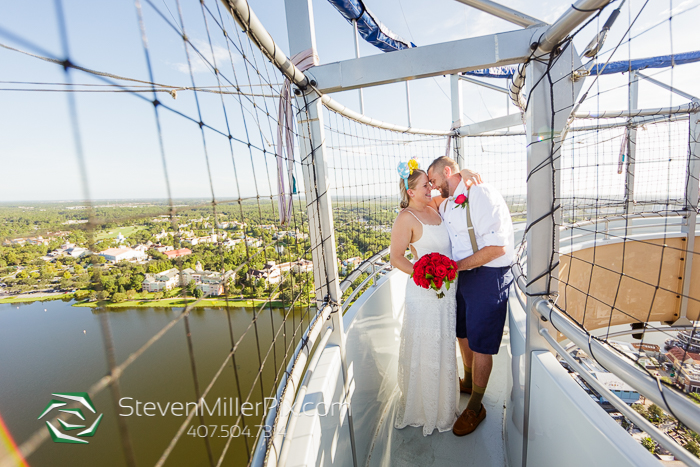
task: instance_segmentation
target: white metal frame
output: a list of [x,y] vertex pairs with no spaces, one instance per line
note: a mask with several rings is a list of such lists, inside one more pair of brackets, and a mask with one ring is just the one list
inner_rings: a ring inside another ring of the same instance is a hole
[[[555,208],[554,212],[550,212],[559,198],[561,173],[560,168],[561,158],[556,156],[561,149],[561,137],[570,115],[558,109],[573,108],[583,83],[565,79],[582,64],[572,44],[551,66],[541,61],[532,61],[527,76],[527,87],[531,89],[527,111],[525,115],[526,131],[528,180],[527,185],[527,259],[528,263],[527,310],[532,309],[539,296],[556,295],[558,284],[558,255],[552,246],[559,244],[559,229],[554,227],[561,224],[561,210]],[[531,362],[537,353],[550,351],[546,341],[539,333],[540,323],[531,313],[527,313],[527,327],[525,357],[525,375],[522,465],[526,466],[528,462],[528,445],[531,434],[529,424],[531,389]],[[534,86],[548,72],[554,85],[552,90],[547,86]]]
[[456,74],[450,75],[452,126],[460,125],[460,128],[456,132],[457,135],[454,137],[453,152],[453,158],[457,163],[460,168],[466,167],[463,149],[463,141],[461,121],[463,110],[463,96],[460,76]]
[[545,25],[545,22],[505,6],[489,0],[457,0],[459,2],[500,18],[517,25],[525,28],[537,25]]
[[[634,189],[636,153],[637,130],[637,126],[632,124],[633,117],[628,117],[628,126],[626,130],[627,136],[627,160],[625,174],[625,201],[626,199],[625,210],[626,214],[631,213],[634,202]],[[638,111],[638,85],[639,83],[636,72],[632,72],[629,76],[628,103],[628,109],[630,113]]]
[[460,72],[525,62],[531,54],[529,45],[546,31],[546,27],[539,26],[525,29],[400,50],[385,54],[369,56],[321,65],[309,69],[306,73],[316,81],[319,91],[323,93],[337,92],[416,79],[455,74]]
[[[302,156],[302,170],[304,174],[311,249],[313,258],[316,300],[318,308],[327,303],[334,309],[330,316],[333,330],[329,338],[328,342],[339,347],[345,388],[344,393],[347,394],[350,381],[346,360],[346,339],[341,310],[341,292],[339,279],[332,205],[327,170],[323,116],[323,103],[316,89],[312,88],[307,93],[297,97],[297,108],[302,109],[307,108],[307,113],[302,111],[298,113],[297,125],[300,134],[299,143]],[[288,35],[291,53],[295,54],[310,49],[316,54],[316,43],[313,11],[311,0],[286,0],[285,5]],[[353,466],[357,467],[354,429],[352,411],[347,411],[348,427],[353,459]],[[285,438],[286,424],[277,424],[277,431],[274,435],[275,446]]]

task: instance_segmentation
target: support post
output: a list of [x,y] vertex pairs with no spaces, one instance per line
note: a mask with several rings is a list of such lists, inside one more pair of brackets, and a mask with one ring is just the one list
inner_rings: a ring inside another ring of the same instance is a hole
[[[359,40],[359,36],[357,24],[357,20],[353,20],[352,22],[354,33],[355,57],[356,58],[360,58]],[[360,106],[360,114],[365,115],[363,94],[363,90],[360,86],[358,89],[359,100]]]
[[697,97],[655,79],[644,74],[637,72],[637,75],[646,81],[647,81],[669,91],[689,100],[696,102],[700,101]]
[[682,231],[686,236],[686,246],[685,261],[682,285],[681,303],[679,313],[679,318],[672,324],[675,326],[692,324],[687,316],[690,288],[692,280],[692,269],[694,257],[694,250],[699,194],[700,160],[700,112],[689,114],[690,123],[689,128],[689,147],[686,177],[685,207],[686,215],[682,227]]
[[510,8],[490,0],[456,0],[462,3],[517,25],[525,28],[540,24],[547,24],[542,21]]
[[495,91],[503,93],[508,95],[510,90],[495,85],[478,80],[468,76],[462,75],[458,75],[460,80],[461,80],[475,84]]
[[[325,155],[326,151],[323,118],[323,107],[320,97],[313,91],[308,91],[306,95],[296,97],[298,109],[306,109],[298,112],[298,127],[302,169],[304,178],[309,224],[309,231],[314,268],[314,277],[317,305],[320,309],[327,296],[332,301],[338,302],[341,296],[339,286],[333,220]],[[311,0],[285,0],[290,49],[292,56],[309,48],[316,51],[315,34]],[[342,334],[342,320],[334,313],[334,335],[330,338],[332,343],[340,344]]]
[[532,384],[531,377],[531,361],[536,354],[550,351],[546,341],[540,334],[540,321],[533,308],[538,300],[557,294],[558,289],[559,252],[559,228],[561,224],[560,193],[561,136],[582,85],[570,79],[571,72],[581,65],[578,55],[572,45],[555,58],[548,70],[548,56],[530,62],[526,79],[530,93],[526,116],[527,160],[528,179],[527,184],[527,312],[526,331],[522,466],[528,466],[528,440],[536,434],[529,427]]
[[406,94],[407,116],[408,123],[408,127],[411,128],[412,126],[411,112],[410,95],[410,91],[409,82],[405,80]]
[[[627,136],[627,157],[625,187],[625,214],[632,214],[634,204],[635,172],[636,150],[636,143],[637,127],[632,125],[633,118],[631,116],[628,120],[628,126],[626,130]],[[638,109],[638,87],[639,81],[636,71],[632,71],[629,76],[628,101],[628,109],[630,113]]]
[[[452,74],[450,78],[452,121],[452,126],[457,128],[461,127],[461,118],[463,111],[463,105],[461,79],[458,74]],[[463,140],[461,136],[459,134],[453,138],[454,142],[453,158],[457,163],[461,169],[467,168],[463,150],[462,149]]]
[[[298,125],[300,152],[303,158],[301,162],[304,178],[312,255],[314,271],[314,281],[317,308],[321,310],[323,301],[328,298],[334,309],[330,316],[333,330],[327,344],[338,346],[340,351],[344,383],[346,396],[351,383],[348,377],[346,358],[346,341],[341,310],[341,296],[332,208],[327,167],[323,115],[323,105],[320,97],[314,90],[310,90],[304,95],[297,97],[298,108],[304,109],[298,113]],[[312,0],[285,0],[285,6],[290,52],[292,56],[307,49],[317,50],[316,45]],[[348,427],[353,459],[353,466],[357,467],[354,428],[351,409],[347,411]]]

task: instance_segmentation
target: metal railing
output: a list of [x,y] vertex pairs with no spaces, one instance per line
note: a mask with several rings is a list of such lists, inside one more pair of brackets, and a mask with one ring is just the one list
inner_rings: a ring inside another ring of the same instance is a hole
[[307,362],[324,325],[332,312],[332,306],[326,305],[317,313],[315,318],[305,331],[285,371],[284,376],[279,385],[274,404],[270,409],[263,425],[269,427],[270,431],[265,433],[265,436],[260,436],[254,451],[251,466],[257,466],[268,465],[268,458],[273,455],[276,461],[278,457],[277,453],[281,453],[281,449],[284,438],[284,432],[279,428],[287,425],[300,382]]
[[[266,417],[265,424],[271,430],[263,437],[259,438],[251,465],[257,466],[270,465],[284,465],[291,445],[290,441],[293,435],[307,388],[309,382],[332,333],[330,326],[322,335],[323,327],[333,310],[328,304],[317,315],[315,320],[309,325],[295,351],[294,355],[285,371],[285,375],[278,389],[275,403]],[[358,293],[362,291],[365,285],[379,273],[391,267],[389,263],[377,268],[376,263],[390,251],[388,247],[363,262],[339,284],[341,291],[346,291],[359,276],[372,267],[373,271],[341,304],[341,313],[346,309]],[[311,354],[315,346],[316,350]]]
[[539,332],[560,356],[591,386],[612,405],[626,417],[632,421],[636,426],[641,428],[663,447],[673,454],[677,459],[683,461],[689,466],[700,467],[700,459],[697,458],[667,435],[638,413],[601,383],[592,373],[588,371],[567,352],[544,327]]
[[[340,287],[341,291],[345,292],[356,279],[369,268],[374,266],[381,258],[389,253],[390,248],[387,247],[363,262],[356,268],[341,282]],[[347,298],[345,302],[349,301]],[[374,274],[378,271],[376,271],[372,274]]]
[[672,388],[661,384],[660,380],[637,368],[627,359],[607,345],[595,338],[567,317],[564,312],[548,300],[542,299],[536,302],[533,309],[539,316],[550,323],[567,338],[587,353],[606,369],[637,390],[641,394],[672,415],[684,424],[695,431],[700,431],[700,407],[693,402],[683,394]]
[[[700,430],[700,407],[683,394],[672,387],[663,385],[660,379],[641,369],[606,343],[600,340],[569,318],[564,311],[547,299],[539,299],[533,305],[533,315],[543,321],[548,322],[574,345],[580,348],[603,367],[694,431]],[[548,330],[543,327],[538,331],[553,350],[564,360],[593,388],[621,413],[677,458],[689,465],[700,467],[700,461],[683,447],[643,417],[622,400],[600,383],[593,374],[575,360]],[[607,237],[609,232],[625,228],[633,230],[656,227],[681,226],[686,212],[673,211],[664,213],[623,215],[605,219],[593,219],[561,226],[561,230],[577,229],[586,225],[605,224],[605,230],[592,232],[596,234],[602,233]],[[524,256],[521,261],[515,263],[512,268],[514,279],[513,290],[523,310],[527,312],[527,278],[520,264],[527,264]],[[670,215],[679,216],[670,223],[633,224],[622,227],[609,228],[609,222],[665,217]],[[647,329],[637,329],[612,333],[606,337],[612,337],[642,332]],[[669,326],[662,330],[674,330],[687,329],[689,326]],[[584,237],[576,234],[575,238]]]
[[282,450],[277,463],[281,466],[285,466],[287,457],[288,457],[291,444],[291,440],[293,436],[297,421],[301,413],[309,382],[317,367],[324,349],[332,333],[332,328],[327,328],[318,344],[318,350],[314,353],[304,377],[302,385],[297,393],[295,402],[290,419],[285,432],[285,441],[282,446]]

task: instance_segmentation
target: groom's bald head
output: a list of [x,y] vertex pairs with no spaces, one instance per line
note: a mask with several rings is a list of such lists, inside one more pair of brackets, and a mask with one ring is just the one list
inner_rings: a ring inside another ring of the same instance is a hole
[[440,156],[433,161],[428,168],[428,171],[436,172],[440,173],[444,173],[445,166],[451,168],[451,175],[455,174],[459,172],[459,167],[457,163],[452,159],[446,156]]

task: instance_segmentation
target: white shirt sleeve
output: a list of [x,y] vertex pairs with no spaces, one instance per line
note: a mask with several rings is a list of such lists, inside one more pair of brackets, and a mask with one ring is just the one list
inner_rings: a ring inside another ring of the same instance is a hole
[[481,242],[480,248],[488,246],[506,246],[510,244],[512,235],[512,223],[509,210],[503,198],[496,190],[489,186],[477,185],[470,190],[470,205],[473,218],[473,223],[476,235],[480,238]]

